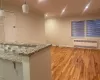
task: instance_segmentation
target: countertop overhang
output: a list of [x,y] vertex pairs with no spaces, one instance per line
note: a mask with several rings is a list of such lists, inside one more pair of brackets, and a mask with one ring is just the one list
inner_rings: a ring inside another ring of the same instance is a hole
[[49,44],[32,44],[18,43],[6,43],[2,42],[4,43],[0,43],[0,58],[14,61],[21,62],[22,61],[22,57],[24,56],[28,56],[31,55],[36,52],[47,47],[52,46]]

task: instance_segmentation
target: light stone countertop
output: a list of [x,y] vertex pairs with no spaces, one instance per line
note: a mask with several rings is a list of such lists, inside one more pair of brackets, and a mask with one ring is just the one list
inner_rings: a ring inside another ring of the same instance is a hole
[[0,43],[0,58],[14,61],[21,62],[22,60],[22,58],[25,54],[27,56],[40,50],[52,45],[48,44],[32,44],[18,43],[6,43],[2,42],[4,43]]

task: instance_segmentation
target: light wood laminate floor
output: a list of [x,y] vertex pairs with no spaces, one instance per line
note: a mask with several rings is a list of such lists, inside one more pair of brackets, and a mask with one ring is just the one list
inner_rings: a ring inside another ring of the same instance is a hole
[[52,66],[52,76],[53,80],[100,80],[100,50],[86,49],[71,48],[67,48],[61,47],[63,48],[56,47],[52,47],[51,49],[52,63],[51,68]]

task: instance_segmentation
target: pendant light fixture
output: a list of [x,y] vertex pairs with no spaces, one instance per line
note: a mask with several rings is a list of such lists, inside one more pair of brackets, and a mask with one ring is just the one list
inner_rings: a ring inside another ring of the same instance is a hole
[[1,4],[0,11],[0,17],[4,17],[5,16],[4,13],[5,12],[2,5],[3,4],[2,1],[3,0],[1,0]]
[[22,9],[23,13],[29,13],[29,7],[27,3],[26,4],[26,0],[24,0],[24,4],[22,5]]

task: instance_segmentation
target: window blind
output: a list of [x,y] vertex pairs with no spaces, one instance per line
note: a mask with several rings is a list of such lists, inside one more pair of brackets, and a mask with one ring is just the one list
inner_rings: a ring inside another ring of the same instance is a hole
[[100,19],[96,20],[87,20],[86,23],[86,36],[89,37],[100,37]]
[[72,30],[71,36],[74,37],[84,37],[84,21],[72,21],[71,24],[71,32]]

